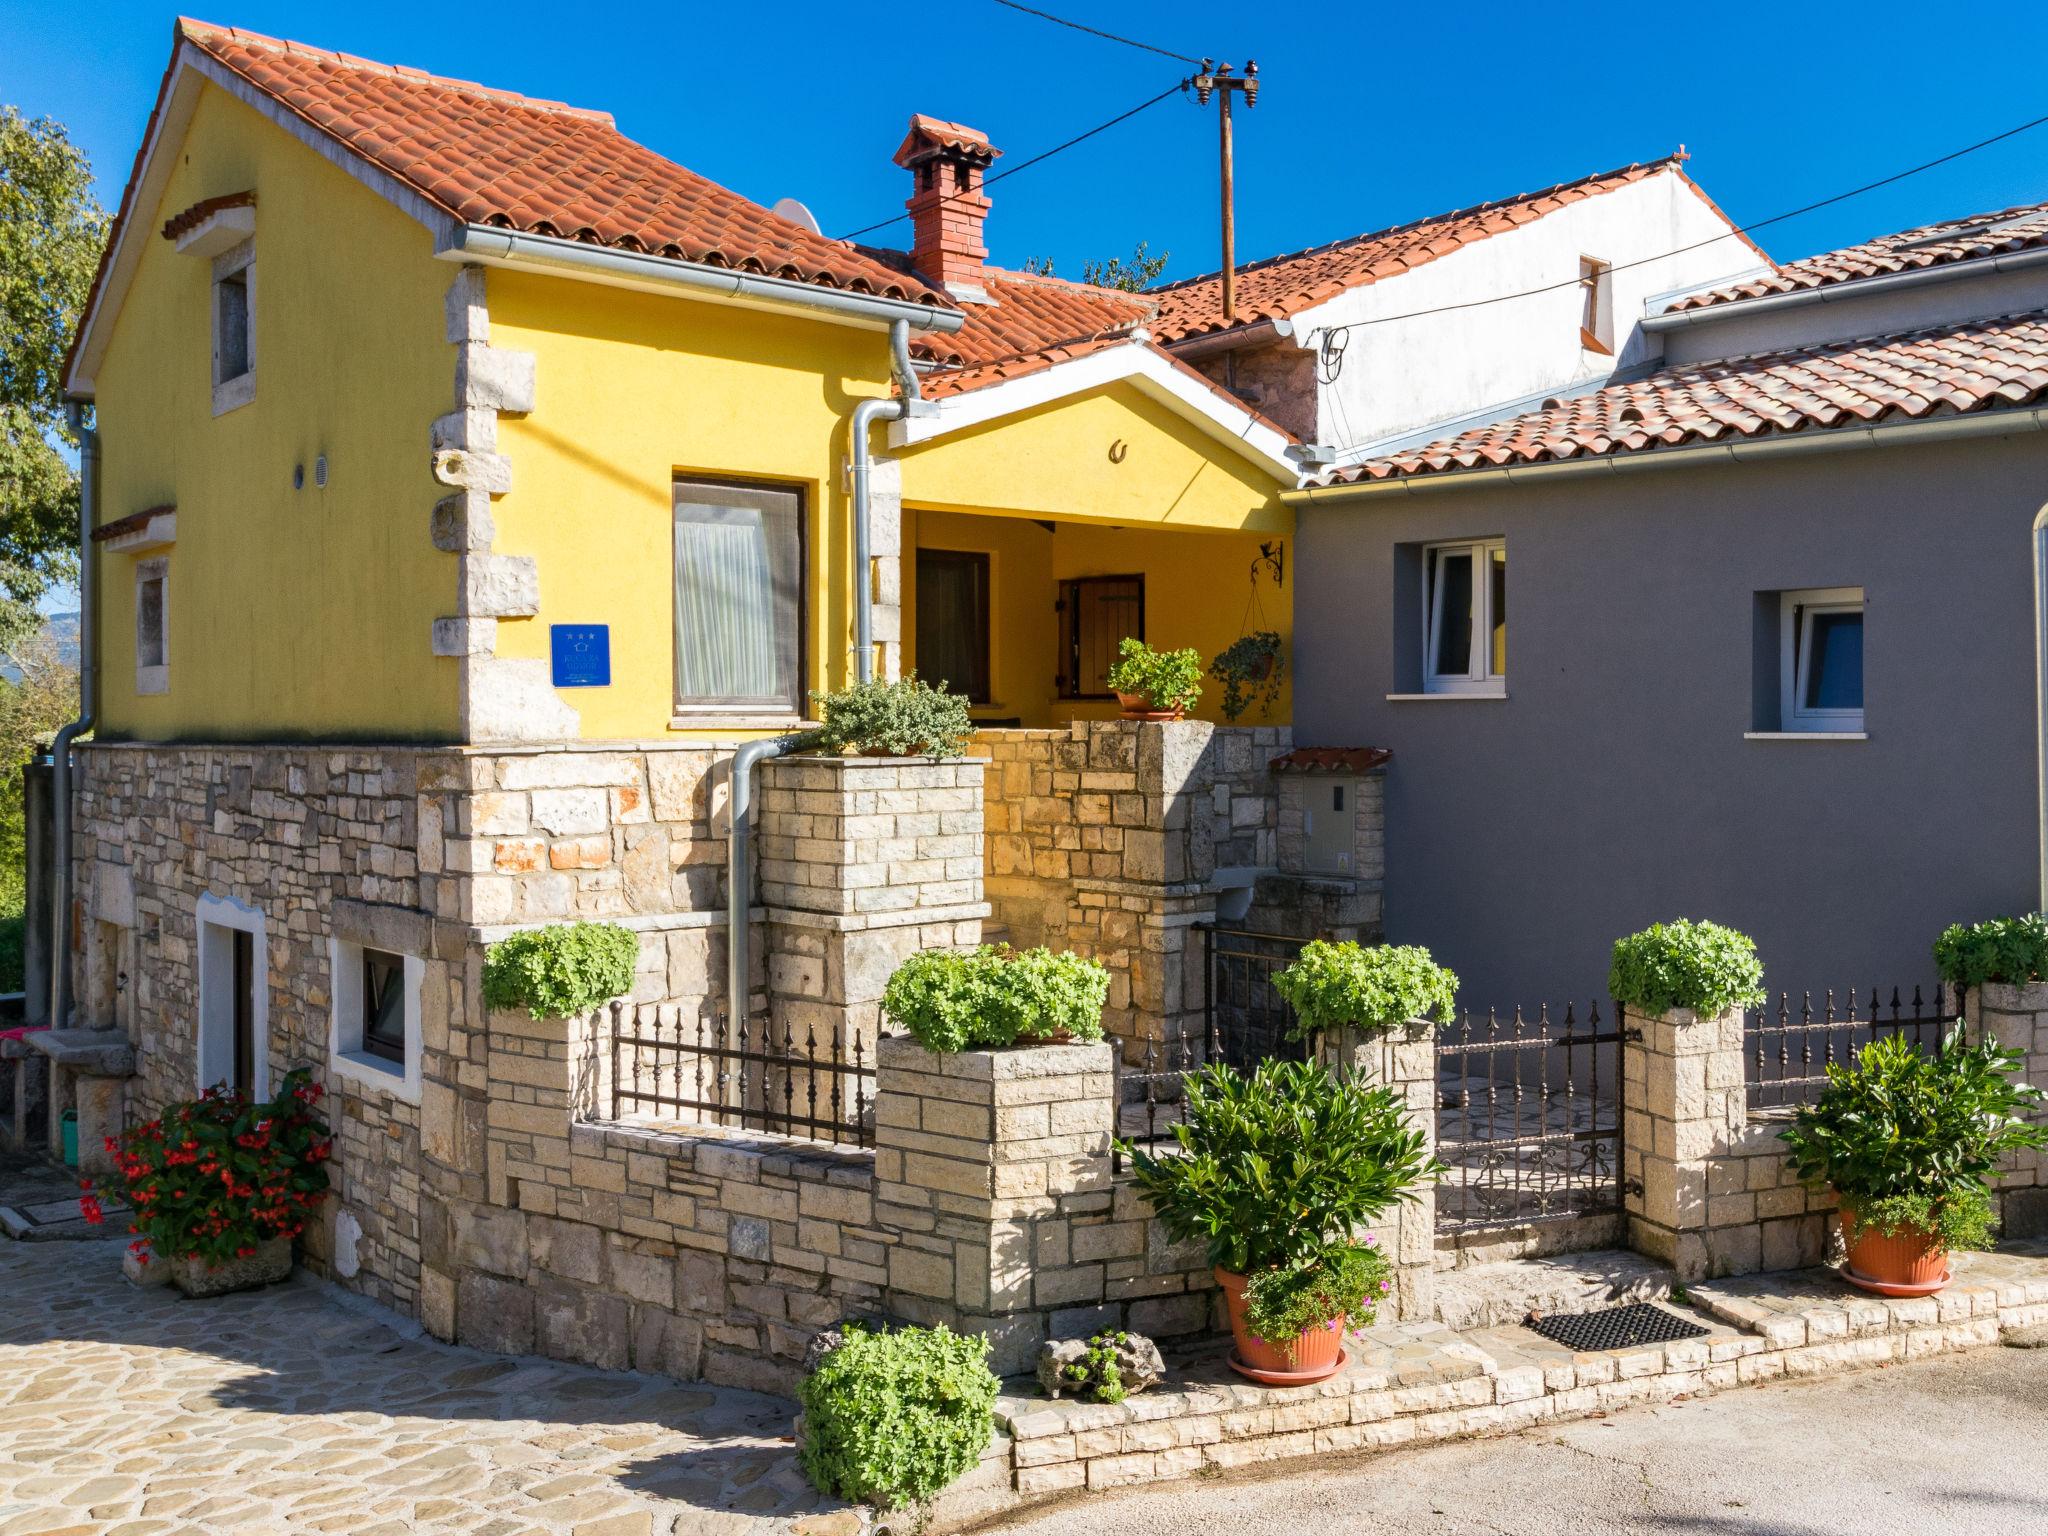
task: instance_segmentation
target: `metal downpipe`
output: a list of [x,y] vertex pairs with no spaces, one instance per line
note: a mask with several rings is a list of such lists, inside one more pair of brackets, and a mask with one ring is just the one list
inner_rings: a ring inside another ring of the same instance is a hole
[[752,886],[750,846],[753,772],[757,764],[797,750],[811,739],[806,733],[745,741],[733,755],[728,796],[729,827],[728,848],[727,955],[728,1007],[734,1017],[744,1019],[750,995],[749,926]]
[[97,490],[100,449],[97,427],[85,427],[83,402],[67,401],[67,421],[80,445],[79,553],[80,557],[79,716],[58,730],[52,746],[52,806],[54,870],[51,918],[49,1024],[51,1028],[66,1028],[71,957],[69,927],[73,878],[71,834],[71,747],[76,738],[91,730],[95,722],[97,577],[91,546]]
[[2037,732],[2037,910],[2048,911],[2048,507],[2044,507],[2034,520],[2032,534]]
[[854,544],[855,614],[855,674],[858,682],[869,682],[874,674],[870,521],[871,431],[876,422],[896,420],[934,408],[924,401],[909,354],[908,325],[898,320],[890,325],[891,370],[901,394],[896,398],[864,399],[856,405],[851,422],[852,515]]

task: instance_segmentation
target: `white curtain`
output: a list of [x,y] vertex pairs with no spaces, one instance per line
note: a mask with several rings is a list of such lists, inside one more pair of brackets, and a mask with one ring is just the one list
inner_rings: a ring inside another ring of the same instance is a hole
[[[770,534],[760,507],[679,502],[676,511],[675,614],[677,690],[681,700],[786,702],[787,684],[778,661],[787,647],[778,640],[777,581]],[[780,616],[793,627],[795,613]]]

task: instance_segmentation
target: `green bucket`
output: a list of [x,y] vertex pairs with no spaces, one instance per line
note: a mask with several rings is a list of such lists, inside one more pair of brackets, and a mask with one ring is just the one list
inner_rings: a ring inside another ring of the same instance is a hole
[[78,1167],[79,1159],[77,1115],[76,1110],[65,1110],[61,1120],[62,1152],[64,1165],[74,1168]]

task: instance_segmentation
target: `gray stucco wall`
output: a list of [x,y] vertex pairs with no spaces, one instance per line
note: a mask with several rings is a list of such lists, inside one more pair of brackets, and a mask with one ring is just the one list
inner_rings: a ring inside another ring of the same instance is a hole
[[[1468,1007],[1602,997],[1612,938],[1663,917],[1713,917],[1757,938],[1773,990],[1930,982],[1930,942],[1945,923],[2035,907],[2037,845],[2030,525],[2048,499],[2048,434],[2009,438],[1304,506],[1297,526],[1295,724],[1300,745],[1388,746],[1386,928],[1389,941],[1425,943],[1462,975]],[[1866,589],[1866,742],[1745,741],[1752,719],[1756,593],[1833,585]],[[1419,617],[1395,596],[1402,546],[1465,536],[1505,536],[1509,570],[1508,700],[1392,702],[1386,694],[1416,691]]]

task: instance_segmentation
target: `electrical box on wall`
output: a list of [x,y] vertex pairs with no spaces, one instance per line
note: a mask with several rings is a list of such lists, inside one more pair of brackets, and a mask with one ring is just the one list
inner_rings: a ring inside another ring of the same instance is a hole
[[1304,809],[1307,871],[1348,876],[1356,874],[1356,823],[1359,780],[1347,777],[1316,776],[1309,777],[1304,784]]

